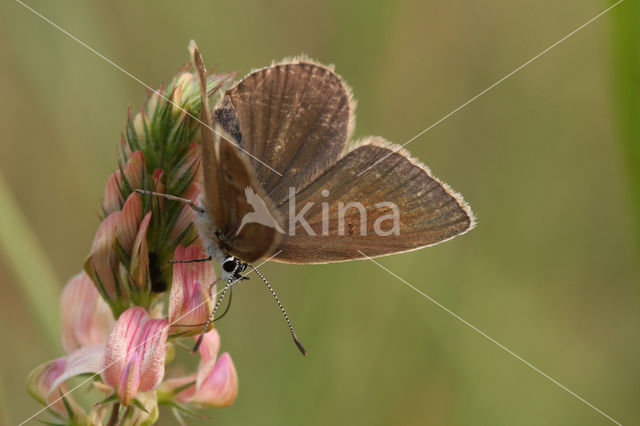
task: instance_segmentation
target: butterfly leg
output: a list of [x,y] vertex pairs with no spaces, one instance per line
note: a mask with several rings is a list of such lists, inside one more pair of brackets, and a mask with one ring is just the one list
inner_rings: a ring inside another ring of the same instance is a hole
[[141,194],[155,196],[181,202],[188,205],[192,209],[198,213],[202,214],[206,211],[191,200],[167,194],[150,191],[139,189],[134,190]]

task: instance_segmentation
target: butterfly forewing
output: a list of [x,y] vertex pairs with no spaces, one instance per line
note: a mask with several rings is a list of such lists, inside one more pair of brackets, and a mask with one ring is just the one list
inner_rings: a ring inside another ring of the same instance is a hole
[[206,235],[219,249],[246,262],[253,262],[271,253],[279,240],[279,235],[275,229],[258,223],[246,223],[241,230],[242,219],[246,213],[252,212],[253,208],[249,203],[245,194],[248,189],[265,201],[265,206],[273,218],[278,222],[279,216],[254,176],[253,169],[245,153],[240,150],[238,144],[217,125],[213,128],[207,100],[206,81],[206,70],[197,49],[193,43],[191,46],[193,62],[197,72],[201,90],[201,160],[203,167],[203,196],[205,210],[211,220]]
[[[216,135],[216,152],[218,156],[218,164],[220,168],[220,189],[223,200],[222,208],[226,216],[225,218],[227,225],[220,235],[221,248],[227,253],[246,262],[253,262],[272,253],[280,239],[280,235],[274,227],[255,222],[243,222],[244,216],[255,211],[255,207],[249,203],[247,192],[256,194],[263,202],[271,217],[278,225],[281,221],[279,215],[255,178],[247,156],[230,142],[230,136],[222,136]],[[218,133],[222,134],[223,130],[218,126]]]
[[[287,199],[277,206],[283,216],[289,218],[288,235],[284,235],[277,250],[281,251],[274,260],[290,263],[323,263],[349,260],[362,257],[361,252],[372,257],[407,251],[439,243],[469,230],[474,224],[473,215],[463,199],[444,184],[431,175],[426,167],[410,157],[407,152],[385,142],[380,138],[373,138],[359,145],[307,186],[296,194],[294,210]],[[309,206],[302,218],[306,221],[315,235],[311,235],[300,220],[291,223],[292,215],[301,213],[305,206]],[[372,167],[361,175],[357,175],[368,167]]]
[[278,64],[253,72],[228,91],[214,113],[215,117],[222,125],[224,129],[239,140],[243,148],[260,160],[250,159],[257,178],[267,194],[274,202],[279,203],[287,197],[289,187],[300,188],[314,179],[337,161],[343,151],[353,125],[353,103],[350,90],[332,68],[313,63],[305,58]]
[[212,121],[208,103],[208,96],[206,84],[206,70],[201,56],[194,42],[191,42],[189,46],[193,65],[197,72],[200,89],[201,101],[200,113],[201,143],[201,161],[203,172],[203,199],[208,214],[216,229],[220,230],[226,228],[226,215],[223,210],[215,207],[224,205],[221,192],[220,171],[215,146],[215,138],[212,126]]

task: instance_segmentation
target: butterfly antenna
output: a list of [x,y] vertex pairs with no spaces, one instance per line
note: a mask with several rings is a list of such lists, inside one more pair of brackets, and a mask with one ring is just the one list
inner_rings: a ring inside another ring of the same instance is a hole
[[224,317],[229,311],[231,304],[232,300],[233,286],[230,286],[229,289],[229,297],[227,305],[225,309],[221,315],[213,320],[215,322],[214,323]]
[[[230,288],[236,281],[228,280],[225,285],[225,286],[221,292],[219,297],[200,334],[191,352],[194,354],[197,352],[203,340],[205,334],[209,326],[214,319],[214,316],[222,301],[226,293]],[[225,311],[221,317],[225,315],[228,310],[230,303]]]
[[283,306],[279,300],[274,290],[269,283],[261,273],[252,265],[248,264],[256,273],[265,283],[271,292],[276,302],[280,308],[283,314],[288,326],[294,342],[303,356],[306,356],[306,351],[304,347],[298,338],[296,334],[285,310]]

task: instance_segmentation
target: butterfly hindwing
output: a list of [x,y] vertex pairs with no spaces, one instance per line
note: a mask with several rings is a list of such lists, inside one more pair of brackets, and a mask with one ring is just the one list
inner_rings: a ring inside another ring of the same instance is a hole
[[[460,195],[431,175],[426,167],[410,157],[407,152],[378,138],[373,138],[359,144],[319,177],[295,195],[295,209],[287,200],[277,206],[283,217],[289,217],[288,234],[283,237],[277,249],[280,253],[273,260],[289,263],[323,263],[349,260],[363,257],[361,252],[371,257],[403,252],[439,243],[469,230],[474,224],[473,214]],[[305,220],[314,235],[310,235],[302,220],[290,221],[297,214]],[[300,214],[308,206],[305,215]]]

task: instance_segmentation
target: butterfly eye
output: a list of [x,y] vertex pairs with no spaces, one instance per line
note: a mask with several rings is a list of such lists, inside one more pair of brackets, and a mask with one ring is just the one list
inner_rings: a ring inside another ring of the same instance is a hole
[[231,257],[227,257],[223,262],[222,264],[222,268],[225,272],[229,273],[233,272],[236,267],[236,262],[235,258]]

